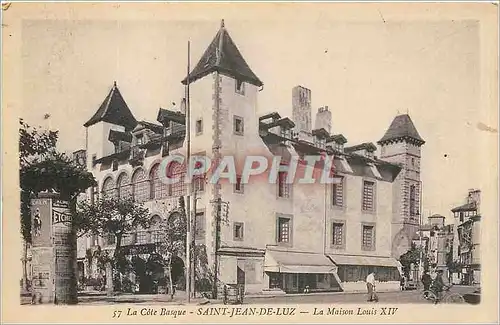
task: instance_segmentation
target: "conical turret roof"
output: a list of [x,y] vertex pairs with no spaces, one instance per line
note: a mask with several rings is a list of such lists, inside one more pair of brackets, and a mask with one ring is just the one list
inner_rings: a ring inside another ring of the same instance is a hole
[[382,139],[378,141],[378,145],[387,142],[400,139],[411,139],[420,145],[424,144],[425,142],[421,137],[408,114],[403,114],[395,117]]
[[[222,20],[220,29],[210,44],[197,64],[189,75],[189,82],[191,83],[215,71],[225,74],[260,87],[264,84],[255,74],[248,65],[232,39],[226,29],[224,24],[224,20]],[[182,82],[183,84],[187,84],[188,78],[186,77]]]
[[112,88],[96,112],[83,126],[88,127],[102,121],[119,125],[124,126],[127,131],[132,130],[137,125],[137,121],[131,112],[120,92],[115,81]]

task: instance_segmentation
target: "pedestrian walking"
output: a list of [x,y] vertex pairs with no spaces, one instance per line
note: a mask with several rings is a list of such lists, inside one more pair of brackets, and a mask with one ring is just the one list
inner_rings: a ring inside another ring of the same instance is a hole
[[375,272],[373,271],[368,274],[368,275],[366,279],[368,295],[368,300],[366,300],[370,302],[373,301],[377,302],[378,301],[378,297],[375,291],[376,286],[375,285]]
[[[432,280],[431,276],[430,276],[428,271],[424,271],[424,273],[422,276],[421,280],[424,287],[424,291],[428,291],[432,282]],[[425,297],[427,298],[427,293],[425,293]]]

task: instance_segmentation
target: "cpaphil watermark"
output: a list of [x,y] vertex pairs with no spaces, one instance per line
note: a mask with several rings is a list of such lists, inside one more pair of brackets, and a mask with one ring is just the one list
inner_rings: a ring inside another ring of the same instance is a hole
[[341,180],[335,175],[334,157],[325,154],[319,155],[310,155],[302,157],[293,156],[285,160],[280,156],[267,157],[255,155],[245,157],[241,168],[237,168],[237,164],[234,156],[225,156],[215,161],[206,156],[191,156],[188,162],[182,154],[175,154],[164,158],[160,165],[159,179],[166,184],[174,184],[180,182],[191,183],[196,179],[203,178],[212,185],[222,181],[227,181],[232,184],[249,184],[253,178],[264,178],[271,184],[279,182],[289,184],[295,183],[302,184],[330,184],[337,183]]

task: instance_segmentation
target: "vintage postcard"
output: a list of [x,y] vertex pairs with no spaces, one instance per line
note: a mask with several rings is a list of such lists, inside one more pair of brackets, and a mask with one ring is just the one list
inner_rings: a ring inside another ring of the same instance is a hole
[[2,322],[208,323],[498,323],[498,2],[488,3],[50,3],[2,2]]

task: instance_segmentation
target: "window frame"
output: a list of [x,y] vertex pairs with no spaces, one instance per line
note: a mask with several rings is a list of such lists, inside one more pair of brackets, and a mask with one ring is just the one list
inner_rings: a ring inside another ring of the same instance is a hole
[[[243,136],[244,134],[244,118],[240,116],[234,115],[233,116],[233,134],[236,135]],[[237,130],[237,125],[238,125],[237,121],[239,121],[240,122],[241,130]]]
[[408,205],[409,211],[409,215],[411,219],[413,219],[417,216],[416,211],[417,206],[416,197],[417,190],[415,184],[411,184],[409,187],[409,207]]
[[[233,192],[236,193],[240,194],[244,194],[244,184],[240,181],[242,181],[242,176],[240,175],[236,175],[236,182],[233,186]],[[239,185],[239,190],[238,188]],[[239,179],[239,183],[238,181]]]
[[[148,201],[151,197],[150,191],[151,189],[150,181],[145,170],[141,167],[140,167],[133,171],[131,179],[131,194],[134,200],[138,202],[144,202]],[[139,174],[142,173],[142,178],[139,179]],[[140,197],[138,197],[137,193],[140,193]]]
[[[364,251],[375,251],[376,249],[376,223],[362,222],[361,225],[361,250]],[[372,231],[371,246],[369,247],[365,245],[364,244],[364,233],[365,227],[371,227]]]
[[245,81],[244,81],[240,79],[234,79],[235,81],[235,93],[239,94],[240,95],[245,96],[246,92],[245,85]]
[[204,119],[200,118],[195,121],[195,134],[196,136],[204,134],[203,133],[203,120]]
[[[334,249],[342,249],[342,250],[346,248],[346,237],[347,239],[346,233],[347,225],[346,227],[346,222],[345,220],[341,220],[333,219],[330,224],[330,247]],[[340,244],[336,243],[334,243],[335,235],[335,226],[338,226],[339,224],[342,228],[342,234],[341,232],[342,241]]]
[[[361,196],[361,209],[363,213],[368,214],[375,214],[377,211],[377,194],[376,196],[377,188],[377,184],[375,179],[370,179],[364,178],[362,179]],[[369,211],[369,209],[365,209],[365,183],[371,183],[373,187],[372,188],[372,207]]]
[[347,206],[345,201],[346,197],[345,183],[346,185],[346,177],[343,175],[338,175],[338,174],[333,177],[335,178],[340,178],[341,180],[341,184],[341,204],[335,204],[337,200],[336,199],[338,192],[339,192],[337,186],[338,188],[339,183],[332,183],[331,187],[330,188],[331,192],[330,194],[331,202],[331,206],[336,209],[343,209]]
[[[233,222],[233,240],[236,241],[243,241],[245,236],[244,235],[244,223],[242,222]],[[240,227],[241,233],[240,237],[239,235],[238,237],[236,231],[238,226],[239,228]]]
[[[276,187],[276,197],[280,199],[291,199],[292,197],[292,183],[287,183],[288,173],[288,171],[279,171],[278,170],[276,182],[277,180]],[[283,182],[280,176],[281,175],[285,174],[283,175],[285,175]],[[285,195],[280,195],[281,192],[286,193],[288,193]],[[287,166],[289,165],[287,164],[283,164],[283,163],[280,165]],[[280,190],[283,185],[283,188],[280,192]]]
[[[275,234],[276,238],[275,239],[277,245],[284,246],[292,246],[293,244],[293,215],[289,214],[285,214],[277,213],[276,216],[276,229]],[[279,240],[282,238],[281,231],[280,223],[280,219],[284,219],[288,220],[288,239],[289,240],[285,241]]]

